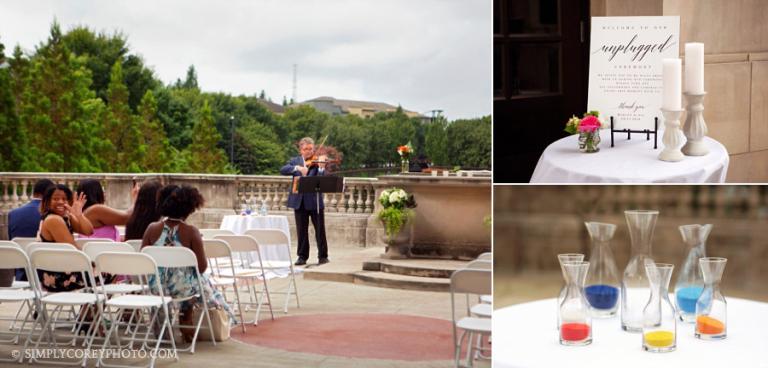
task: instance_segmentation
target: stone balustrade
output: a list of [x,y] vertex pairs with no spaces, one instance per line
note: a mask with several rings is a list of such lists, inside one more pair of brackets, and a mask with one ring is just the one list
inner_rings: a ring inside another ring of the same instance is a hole
[[[482,218],[491,212],[491,177],[435,177],[418,174],[407,174],[368,178],[346,178],[344,192],[324,194],[327,236],[330,246],[354,246],[361,247],[384,246],[382,240],[383,228],[377,219],[378,197],[382,190],[395,186],[402,187],[415,194],[419,203],[414,233],[415,249],[425,249],[416,255],[446,258],[468,258],[490,249],[490,229],[483,227]],[[293,212],[286,205],[291,181],[289,177],[281,176],[181,174],[9,173],[0,173],[0,239],[7,239],[7,212],[31,200],[33,184],[43,177],[74,188],[80,180],[88,178],[100,180],[105,191],[106,205],[123,210],[130,206],[130,191],[133,181],[158,180],[164,184],[190,185],[198,188],[205,200],[204,208],[190,216],[188,222],[202,228],[218,228],[224,215],[238,214],[244,202],[259,208],[263,201],[271,213],[288,216],[293,240],[296,236]],[[462,213],[475,219],[471,222],[453,215]],[[310,226],[310,239],[314,239],[313,230]],[[435,221],[445,222],[439,227]]]

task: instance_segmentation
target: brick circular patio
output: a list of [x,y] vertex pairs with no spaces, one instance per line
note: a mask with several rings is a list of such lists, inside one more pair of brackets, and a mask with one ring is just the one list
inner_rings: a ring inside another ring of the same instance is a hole
[[248,325],[245,335],[239,326],[233,327],[231,337],[244,343],[294,352],[347,357],[412,361],[449,360],[453,358],[451,321],[417,316],[382,314],[316,314],[308,315],[278,317],[273,321],[268,319],[260,321],[258,326]]

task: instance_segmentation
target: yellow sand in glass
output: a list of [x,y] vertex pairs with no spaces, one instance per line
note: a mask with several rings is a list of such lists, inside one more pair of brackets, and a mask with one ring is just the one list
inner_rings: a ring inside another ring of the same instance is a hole
[[669,347],[673,345],[675,340],[674,333],[670,331],[660,331],[648,332],[644,334],[644,344],[648,346],[656,348],[660,348]]

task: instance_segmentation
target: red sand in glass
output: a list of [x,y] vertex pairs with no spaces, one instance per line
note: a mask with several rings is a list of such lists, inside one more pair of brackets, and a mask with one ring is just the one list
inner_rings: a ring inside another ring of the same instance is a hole
[[565,323],[561,325],[561,336],[563,340],[570,341],[578,341],[586,339],[589,335],[590,331],[590,326],[586,324],[582,323]]

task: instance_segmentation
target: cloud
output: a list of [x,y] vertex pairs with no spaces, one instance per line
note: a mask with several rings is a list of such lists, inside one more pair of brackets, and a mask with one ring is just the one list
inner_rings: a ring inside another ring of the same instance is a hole
[[347,99],[373,100],[401,105],[408,109],[421,112],[441,108],[450,119],[474,117],[491,114],[491,25],[492,15],[491,2],[486,0],[400,0],[378,1],[349,0],[237,1],[98,1],[94,0],[40,1],[11,0],[0,2],[0,40],[10,49],[17,43],[28,50],[47,38],[51,21],[56,17],[65,30],[77,25],[86,25],[98,31],[122,31],[127,35],[132,52],[140,54],[164,82],[169,83],[184,77],[187,67],[195,64],[202,90],[254,95],[263,88],[275,102],[291,95],[293,64],[298,64],[298,94],[300,100],[326,95]]

